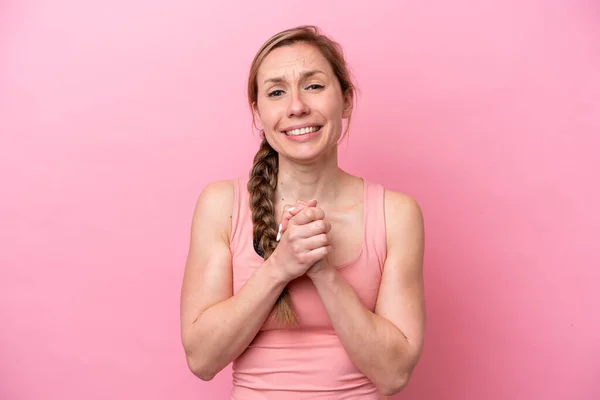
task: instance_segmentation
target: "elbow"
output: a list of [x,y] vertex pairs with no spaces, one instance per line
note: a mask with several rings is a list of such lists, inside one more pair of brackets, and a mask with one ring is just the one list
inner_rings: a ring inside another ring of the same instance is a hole
[[378,387],[379,391],[385,396],[391,396],[398,393],[403,390],[408,383],[410,379],[410,373],[402,373],[404,374],[399,374],[392,378],[387,382],[381,383]]
[[385,396],[391,396],[400,392],[408,385],[420,357],[420,351],[412,354],[409,358],[405,356],[403,361],[392,365],[388,365],[385,369],[388,373],[386,374],[382,374],[377,386],[380,392]]
[[207,382],[212,380],[216,375],[216,374],[210,372],[204,371],[196,371],[198,372],[193,372],[195,376],[196,376],[202,380],[203,381]]
[[187,356],[186,359],[188,367],[192,374],[204,381],[210,381],[216,376],[218,372],[211,368],[209,364],[195,357]]
[[201,349],[192,346],[192,342],[187,335],[182,335],[182,343],[188,368],[192,374],[204,381],[211,381],[217,374],[220,370],[215,369],[215,363]]

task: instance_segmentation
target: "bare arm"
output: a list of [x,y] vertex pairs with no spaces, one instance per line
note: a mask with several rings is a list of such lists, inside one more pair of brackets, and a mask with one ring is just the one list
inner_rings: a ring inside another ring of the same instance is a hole
[[406,385],[419,359],[422,347],[425,324],[425,306],[422,268],[424,243],[424,232],[421,210],[414,200],[396,193],[386,192],[386,216],[388,247],[388,254],[385,264],[376,307],[374,313],[365,308],[351,286],[334,268],[322,267],[308,272],[318,291],[342,344],[357,367],[386,395],[397,393]]
[[233,296],[231,254],[229,247],[229,237],[231,229],[231,213],[233,205],[233,185],[231,181],[214,182],[207,186],[198,198],[192,222],[190,246],[181,291],[181,334],[187,362],[191,371],[202,380],[210,380],[245,350],[260,329],[287,282],[269,259],[262,264],[237,293]]

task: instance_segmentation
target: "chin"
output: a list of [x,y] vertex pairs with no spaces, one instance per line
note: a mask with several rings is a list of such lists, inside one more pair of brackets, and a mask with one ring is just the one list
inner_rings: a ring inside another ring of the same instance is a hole
[[320,160],[325,159],[331,156],[333,148],[324,148],[322,147],[318,149],[315,148],[289,152],[281,155],[291,161],[302,164],[309,164],[314,163]]

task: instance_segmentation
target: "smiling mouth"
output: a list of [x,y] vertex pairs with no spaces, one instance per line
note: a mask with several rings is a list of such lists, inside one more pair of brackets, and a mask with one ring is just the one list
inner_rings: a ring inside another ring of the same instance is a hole
[[288,131],[283,131],[284,134],[288,136],[299,136],[315,132],[322,128],[322,126],[313,126],[309,127],[297,129],[296,129]]

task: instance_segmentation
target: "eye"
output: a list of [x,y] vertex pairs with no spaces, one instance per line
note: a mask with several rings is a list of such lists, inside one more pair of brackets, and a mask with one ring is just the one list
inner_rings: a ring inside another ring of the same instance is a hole
[[283,90],[274,90],[268,93],[268,97],[279,97],[283,92]]
[[314,84],[310,85],[306,88],[309,89],[316,90],[324,88],[324,86],[320,84]]

